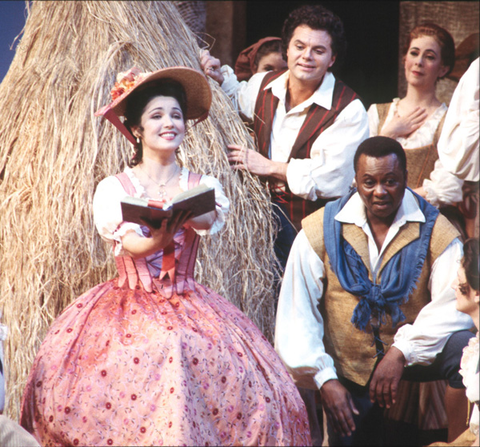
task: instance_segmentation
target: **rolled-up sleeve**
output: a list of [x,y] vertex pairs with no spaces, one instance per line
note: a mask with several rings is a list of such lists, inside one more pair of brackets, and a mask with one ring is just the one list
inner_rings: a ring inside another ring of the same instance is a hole
[[199,235],[212,234],[217,233],[224,225],[229,211],[229,207],[230,203],[224,192],[223,188],[220,182],[215,178],[207,175],[203,175],[200,183],[204,184],[215,189],[216,215],[215,221],[209,230],[195,230]]
[[135,231],[138,235],[144,237],[140,225],[122,221],[121,200],[128,196],[117,177],[111,176],[104,179],[98,184],[93,201],[93,207],[94,221],[101,238],[108,242],[111,242],[114,247],[116,257],[125,255],[122,243],[122,237],[130,230]]
[[456,238],[433,263],[429,283],[429,289],[431,293],[431,302],[421,309],[413,324],[404,325],[396,333],[393,346],[401,350],[407,362],[406,367],[415,364],[427,365],[432,363],[435,358],[443,349],[448,339],[453,332],[473,328],[473,322],[470,316],[456,310],[456,300],[455,293],[452,287],[456,277],[462,255],[462,243]]
[[423,187],[426,193],[426,197],[427,201],[436,207],[455,204],[462,201],[463,193],[462,195],[463,180],[460,179],[443,167],[440,159],[435,161],[434,169],[430,175],[430,179],[424,179],[423,183]]

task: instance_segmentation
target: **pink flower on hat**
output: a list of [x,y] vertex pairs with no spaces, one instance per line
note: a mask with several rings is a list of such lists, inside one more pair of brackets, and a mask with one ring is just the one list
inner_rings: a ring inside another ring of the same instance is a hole
[[111,92],[112,101],[113,101],[125,93],[129,91],[137,84],[143,79],[145,74],[140,72],[140,70],[136,66],[126,72],[122,72],[117,75],[117,80]]

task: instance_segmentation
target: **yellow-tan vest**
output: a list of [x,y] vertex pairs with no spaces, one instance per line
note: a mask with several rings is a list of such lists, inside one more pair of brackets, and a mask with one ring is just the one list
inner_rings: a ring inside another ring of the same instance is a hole
[[[319,306],[324,320],[324,338],[325,350],[333,359],[338,375],[363,386],[368,383],[376,363],[376,349],[372,334],[368,334],[355,328],[351,321],[352,314],[359,301],[359,297],[345,291],[331,268],[329,258],[324,245],[323,221],[324,209],[322,208],[301,221],[303,228],[312,247],[325,264],[324,294]],[[435,260],[455,238],[459,236],[458,232],[443,215],[439,214],[433,228],[428,252],[424,265],[413,292],[406,303],[400,306],[406,318],[400,325],[393,329],[389,317],[386,325],[380,327],[380,339],[386,343],[385,350],[393,343],[393,338],[398,328],[405,324],[413,323],[419,312],[431,299],[428,285],[431,268]],[[398,233],[385,250],[376,282],[381,284],[381,274],[386,263],[399,251],[408,244],[419,237],[421,225],[417,222],[408,222],[400,228]],[[354,224],[342,224],[342,235],[360,256],[369,273],[369,278],[373,281],[370,266],[367,237],[363,230]]]

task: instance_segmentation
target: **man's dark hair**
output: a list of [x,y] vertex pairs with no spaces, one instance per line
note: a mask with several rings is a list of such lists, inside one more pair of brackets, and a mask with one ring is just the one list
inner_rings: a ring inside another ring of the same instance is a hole
[[368,156],[378,158],[390,155],[391,154],[395,154],[403,171],[406,172],[406,156],[405,151],[399,142],[390,138],[382,136],[374,136],[363,141],[358,147],[354,157],[354,166],[355,174],[357,171],[359,158],[362,154]]
[[332,42],[332,52],[336,57],[334,66],[338,67],[343,59],[346,49],[346,41],[343,23],[339,17],[329,10],[320,5],[305,5],[292,11],[284,22],[282,33],[283,56],[286,61],[287,59],[286,53],[291,39],[296,28],[299,26],[305,25],[314,30],[324,30],[330,35]]

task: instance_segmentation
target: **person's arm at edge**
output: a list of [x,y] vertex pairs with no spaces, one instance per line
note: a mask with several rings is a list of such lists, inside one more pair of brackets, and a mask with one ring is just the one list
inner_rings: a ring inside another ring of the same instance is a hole
[[323,340],[324,331],[323,326],[323,318],[318,308],[318,304],[323,294],[323,288],[324,266],[322,261],[313,250],[304,231],[302,229],[295,239],[290,252],[282,282],[277,311],[275,337],[275,348],[281,358],[294,379],[299,385],[308,388],[320,388],[326,380],[337,378],[332,358],[325,351]]
[[456,299],[452,286],[456,278],[459,262],[463,254],[463,245],[456,237],[435,261],[432,267],[429,282],[429,289],[431,293],[431,302],[421,309],[413,324],[404,325],[395,334],[393,346],[402,352],[406,360],[405,366],[416,364],[428,365],[432,363],[438,353],[441,352],[450,335],[456,331],[470,329],[473,325],[471,317],[456,310]]

